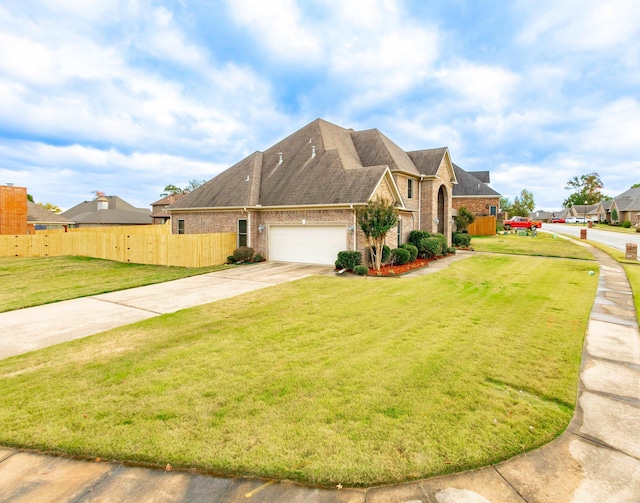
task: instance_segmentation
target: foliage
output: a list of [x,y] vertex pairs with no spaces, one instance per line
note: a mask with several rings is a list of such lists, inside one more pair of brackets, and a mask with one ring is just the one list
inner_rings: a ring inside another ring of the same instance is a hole
[[358,275],[363,276],[367,275],[369,270],[367,266],[363,265],[356,265],[353,270],[354,274]]
[[640,183],[635,183],[629,188],[638,188],[640,187]]
[[519,216],[528,217],[530,213],[534,210],[535,206],[534,196],[532,192],[526,189],[522,189],[519,196],[516,196],[512,205],[510,214],[513,216]]
[[56,205],[55,205],[51,203],[48,202],[44,203],[37,203],[37,204],[45,209],[50,211],[56,214],[60,214],[62,212],[61,208]]
[[383,260],[383,248],[385,239],[388,231],[396,225],[398,217],[398,213],[392,202],[377,196],[376,199],[368,202],[366,206],[357,209],[356,214],[358,223],[366,238],[370,246],[372,266],[379,271]]
[[454,246],[463,247],[468,247],[470,243],[472,237],[468,234],[459,232],[454,232],[452,235],[452,243]]
[[34,202],[33,196],[31,194],[27,194],[27,200],[31,202]]
[[102,197],[103,197],[107,194],[103,191],[99,190],[94,190],[90,193],[94,194],[96,199]]
[[233,253],[233,257],[235,262],[239,262],[250,261],[253,257],[254,251],[252,247],[241,246],[243,247],[236,248]]
[[[391,251],[390,247],[387,245],[383,245],[382,250],[382,254],[380,262],[381,265],[387,263],[390,257]],[[368,256],[371,258],[370,261],[371,266],[375,268],[376,250],[368,247],[367,250],[369,251]]]
[[260,254],[255,254],[252,261],[256,263],[265,261],[265,258]]
[[574,191],[563,203],[564,208],[568,208],[574,205],[590,205],[600,202],[603,198],[601,190],[604,186],[597,171],[579,176],[575,176],[568,181],[564,189]]
[[438,237],[434,237],[423,238],[420,244],[420,255],[426,258],[431,258],[443,255],[443,247],[442,242]]
[[617,222],[619,218],[619,216],[617,211],[614,207],[611,212],[611,218],[612,222]]
[[236,262],[235,257],[232,255],[228,256],[227,257],[227,262],[228,264],[232,264]]
[[410,253],[410,262],[415,261],[418,255],[418,248],[414,245],[410,243],[406,243],[400,246],[403,248],[409,251]]
[[456,252],[456,248],[452,247],[450,247],[447,249],[447,253],[451,254],[455,254]]
[[470,224],[472,224],[475,220],[475,215],[468,210],[464,207],[458,208],[458,214],[455,218],[455,222],[456,226],[459,231],[466,230]]
[[341,269],[354,270],[355,267],[361,264],[362,254],[358,251],[339,251],[338,254],[337,259],[335,263],[336,269]]
[[409,262],[411,257],[411,253],[409,250],[402,248],[396,248],[391,251],[391,261],[395,264],[399,265],[403,265]]
[[413,244],[416,248],[420,249],[420,244],[422,239],[426,238],[431,237],[431,234],[425,231],[418,230],[414,230],[410,232],[408,240],[410,244]]
[[205,183],[207,181],[203,179],[194,179],[189,181],[188,185],[184,188],[179,187],[175,185],[171,184],[165,186],[164,191],[161,195],[163,197],[170,195],[180,194],[187,193],[191,192]]
[[507,197],[503,196],[501,196],[499,202],[501,212],[503,212],[509,215],[513,214],[512,213],[512,203]]
[[441,233],[435,233],[430,237],[435,237],[439,239],[440,240],[442,244],[441,249],[441,253],[438,255],[445,255],[448,247],[448,242],[446,237]]
[[625,228],[629,228],[633,225],[632,224],[630,220],[626,220],[622,223],[622,227]]

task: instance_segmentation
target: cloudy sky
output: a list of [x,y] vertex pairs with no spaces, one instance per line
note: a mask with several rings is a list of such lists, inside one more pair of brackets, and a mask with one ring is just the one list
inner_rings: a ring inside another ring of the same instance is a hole
[[569,193],[563,187],[571,177],[595,171],[602,176],[605,194],[616,195],[640,181],[640,10],[636,0],[542,0],[499,2],[492,0],[409,1],[368,0],[0,0],[0,182],[26,186],[37,202],[49,202],[66,209],[92,197],[94,189],[118,196],[141,208],[158,199],[166,184],[185,186],[192,179],[209,179],[255,150],[263,150],[318,117],[351,129],[377,128],[406,150],[447,146],[455,163],[468,170],[491,170],[493,188],[511,199],[525,187],[533,192],[538,210],[558,208]]

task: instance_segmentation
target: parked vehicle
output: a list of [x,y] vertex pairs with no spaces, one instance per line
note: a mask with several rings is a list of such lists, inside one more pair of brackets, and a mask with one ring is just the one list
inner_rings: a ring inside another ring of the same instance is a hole
[[570,223],[568,224],[574,223],[579,224],[579,223],[583,224],[586,223],[586,219],[583,217],[569,217],[565,219],[565,223]]
[[554,217],[550,219],[550,223],[565,223],[565,219],[564,218],[560,218]]
[[505,230],[516,229],[526,229],[530,230],[542,227],[542,222],[533,221],[528,218],[524,217],[516,216],[509,220],[505,220],[503,224]]

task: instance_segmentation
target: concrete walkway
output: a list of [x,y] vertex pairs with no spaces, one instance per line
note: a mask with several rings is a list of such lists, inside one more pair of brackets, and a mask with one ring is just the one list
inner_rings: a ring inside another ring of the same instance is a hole
[[157,470],[100,461],[80,461],[11,449],[0,449],[0,501],[77,502],[305,502],[510,503],[534,502],[563,503],[640,502],[640,336],[629,284],[623,269],[606,254],[592,248],[601,268],[597,296],[590,317],[581,366],[577,409],[569,428],[555,441],[537,450],[490,467],[455,475],[434,478],[397,486],[360,489],[347,488],[327,490],[297,486],[291,483],[250,478],[223,479],[191,473]]
[[271,262],[264,262],[162,283],[18,310],[0,314],[0,359],[24,353],[63,342],[91,335],[163,314],[236,296],[241,294],[317,274],[331,273],[332,268],[328,266]]

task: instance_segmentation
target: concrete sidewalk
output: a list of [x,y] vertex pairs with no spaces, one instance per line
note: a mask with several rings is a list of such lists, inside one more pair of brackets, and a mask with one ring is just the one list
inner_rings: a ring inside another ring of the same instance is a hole
[[287,482],[247,478],[225,479],[191,473],[156,470],[100,461],[80,461],[10,449],[0,449],[0,501],[149,502],[275,502],[362,502],[485,503],[534,502],[561,503],[640,502],[640,336],[629,284],[623,269],[606,254],[592,248],[601,268],[597,295],[590,317],[583,353],[576,413],[566,432],[553,442],[537,450],[490,467],[450,476],[439,477],[396,486],[359,489],[348,488],[328,490],[298,486]]

